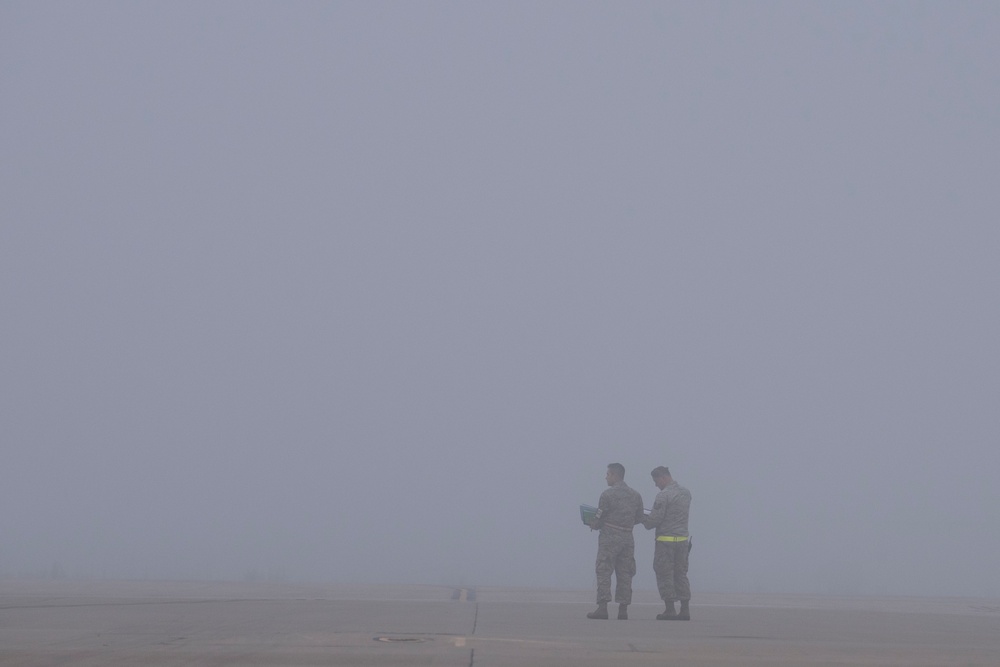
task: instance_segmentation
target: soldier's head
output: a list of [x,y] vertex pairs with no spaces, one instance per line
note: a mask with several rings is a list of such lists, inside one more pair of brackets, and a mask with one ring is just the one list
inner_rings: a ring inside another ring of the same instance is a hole
[[625,472],[624,466],[619,463],[610,463],[607,468],[606,480],[609,486],[613,485],[624,480]]
[[665,466],[658,466],[651,471],[651,476],[653,479],[655,485],[661,490],[667,486],[668,484],[672,482],[672,477],[669,468]]

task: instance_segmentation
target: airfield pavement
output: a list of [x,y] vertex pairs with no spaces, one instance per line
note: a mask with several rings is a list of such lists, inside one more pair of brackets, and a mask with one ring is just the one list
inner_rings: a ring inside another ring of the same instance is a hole
[[586,619],[584,614],[594,608],[592,591],[320,584],[115,581],[35,581],[0,579],[0,666],[218,665],[359,666],[433,665],[467,667],[536,666],[679,665],[697,667],[762,665],[791,666],[865,665],[921,667],[1000,666],[1000,600],[968,598],[880,598],[702,593],[692,603],[692,621],[655,621],[661,606],[653,592],[637,592],[627,621]]

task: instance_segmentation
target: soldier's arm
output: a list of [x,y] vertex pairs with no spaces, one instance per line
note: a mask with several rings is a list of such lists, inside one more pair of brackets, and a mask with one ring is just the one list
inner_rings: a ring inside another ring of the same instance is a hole
[[658,498],[654,503],[653,507],[649,515],[643,518],[642,523],[647,530],[657,527],[663,519],[666,511],[666,504]]
[[605,513],[609,510],[611,502],[609,494],[606,491],[601,494],[598,505],[598,509],[595,517],[589,526],[594,530],[598,529],[603,525]]

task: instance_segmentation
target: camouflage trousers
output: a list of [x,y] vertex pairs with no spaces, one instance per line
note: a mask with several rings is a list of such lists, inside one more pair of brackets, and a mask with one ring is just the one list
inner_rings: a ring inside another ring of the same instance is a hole
[[610,602],[612,598],[611,593],[611,575],[615,573],[616,583],[614,601],[620,604],[630,604],[632,597],[632,580],[636,572],[636,564],[634,556],[634,539],[631,531],[621,531],[610,529],[602,529],[599,536],[598,551],[596,562],[597,588],[597,604]]
[[656,541],[655,546],[653,566],[656,577],[658,590],[662,600],[666,602],[672,602],[676,600],[690,600],[691,595],[689,581],[687,577],[690,545],[690,541],[674,542]]

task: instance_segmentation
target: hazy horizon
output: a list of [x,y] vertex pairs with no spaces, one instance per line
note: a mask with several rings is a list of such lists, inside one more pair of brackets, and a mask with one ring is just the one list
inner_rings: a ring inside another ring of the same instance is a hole
[[[666,464],[693,495],[691,581],[697,591],[998,596],[1000,424],[1000,187],[1000,5],[986,3],[324,2],[7,2],[0,4],[0,304],[0,577],[50,572],[54,563],[69,577],[239,580],[254,573],[291,580],[586,588],[593,585],[596,538],[578,521],[578,504],[597,504],[607,463],[618,461],[650,508],[652,467]],[[637,528],[638,588],[653,589],[651,533]]]

